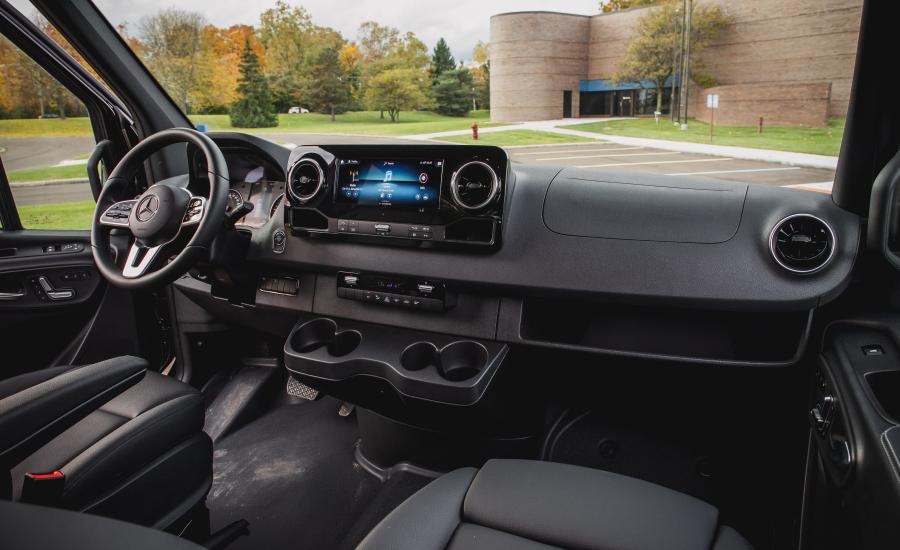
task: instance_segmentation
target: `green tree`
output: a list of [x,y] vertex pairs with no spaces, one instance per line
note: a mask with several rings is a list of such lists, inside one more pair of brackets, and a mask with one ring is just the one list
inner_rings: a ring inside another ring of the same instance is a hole
[[326,48],[321,51],[312,70],[311,79],[307,94],[313,109],[325,113],[330,113],[332,122],[334,122],[336,112],[343,112],[351,101],[351,91],[349,79],[340,62],[339,52],[331,48]]
[[266,74],[269,79],[275,105],[278,111],[284,112],[290,107],[302,104],[305,84],[311,77],[311,72],[322,49],[329,48],[339,50],[345,41],[338,32],[330,28],[315,25],[308,11],[301,7],[292,7],[282,0],[278,0],[273,7],[262,12],[257,30],[258,39],[265,49],[265,64]]
[[437,106],[436,110],[440,114],[451,116],[466,116],[472,108],[475,91],[475,82],[471,72],[466,68],[446,71],[439,76],[434,87],[434,93]]
[[662,0],[600,0],[600,8],[603,13],[607,13],[624,10],[636,7],[640,7],[658,4]]
[[[663,0],[659,5],[639,17],[635,25],[624,56],[620,61],[613,79],[615,83],[651,81],[656,89],[657,111],[661,110],[663,91],[666,81],[673,75],[673,38],[679,31],[681,23],[681,2],[677,0]],[[703,72],[704,66],[699,55],[706,46],[719,35],[731,23],[732,18],[718,6],[695,6],[692,13],[691,44],[691,78],[712,84],[713,78]]]
[[442,73],[456,69],[456,62],[452,55],[449,47],[444,38],[440,38],[433,50],[431,58],[430,74],[433,82],[436,84],[439,78]]
[[401,110],[417,110],[427,103],[427,97],[423,91],[424,72],[414,69],[395,68],[380,72],[370,80],[366,95],[369,103],[377,109],[382,109],[388,112],[392,122],[398,122]]
[[248,128],[271,127],[277,126],[278,122],[277,116],[273,106],[271,94],[266,77],[262,74],[258,57],[253,51],[248,40],[242,53],[239,69],[240,73],[237,90],[238,100],[231,106],[230,117],[232,126]]

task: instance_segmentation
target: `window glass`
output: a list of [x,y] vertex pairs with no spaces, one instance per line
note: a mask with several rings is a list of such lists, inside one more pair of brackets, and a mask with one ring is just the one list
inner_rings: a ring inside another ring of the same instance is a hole
[[354,135],[354,142],[420,139],[505,146],[515,161],[777,186],[830,193],[848,107],[863,0],[558,0],[549,12],[547,0],[460,0],[451,6],[414,0],[371,1],[329,0],[234,2],[183,0],[176,5],[144,0],[95,2],[192,122],[210,130],[242,130],[282,143],[329,143]]
[[[30,229],[90,229],[94,202],[87,179],[86,162],[95,145],[91,123],[86,107],[79,99],[5,37],[0,36],[0,154],[23,227]],[[52,26],[33,12],[32,19],[42,30],[62,44],[68,50],[73,51]]]

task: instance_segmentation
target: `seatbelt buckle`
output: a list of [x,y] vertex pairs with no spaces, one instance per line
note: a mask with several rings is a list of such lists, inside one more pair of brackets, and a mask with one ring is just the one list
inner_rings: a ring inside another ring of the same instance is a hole
[[61,500],[65,484],[65,474],[58,470],[47,473],[26,473],[24,478],[20,502],[47,506],[57,506]]

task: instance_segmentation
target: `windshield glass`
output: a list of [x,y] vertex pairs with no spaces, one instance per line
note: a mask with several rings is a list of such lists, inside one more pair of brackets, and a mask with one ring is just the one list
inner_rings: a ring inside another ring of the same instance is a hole
[[[513,161],[656,173],[672,177],[704,177],[830,193],[847,112],[863,0],[603,0],[456,2],[451,8],[444,2],[319,0],[260,2],[189,0],[167,5],[147,0],[95,0],[98,6],[177,104],[200,130],[241,130],[290,146],[295,143],[440,142],[492,144],[506,147]],[[4,117],[19,112],[8,106]]]

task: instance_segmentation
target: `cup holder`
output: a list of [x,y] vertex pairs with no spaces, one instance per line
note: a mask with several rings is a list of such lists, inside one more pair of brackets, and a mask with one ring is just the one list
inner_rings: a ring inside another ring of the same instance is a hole
[[361,334],[353,330],[339,331],[333,320],[321,318],[310,321],[301,326],[291,337],[291,347],[297,352],[303,354],[312,352],[322,347],[326,347],[329,354],[336,357],[344,356],[355,350],[361,341]]
[[401,356],[401,366],[405,369],[411,371],[417,371],[433,365],[443,379],[453,382],[460,382],[474,377],[485,367],[488,361],[488,352],[482,345],[471,341],[459,341],[450,344],[439,350],[431,342],[420,342],[413,344],[405,349]]

